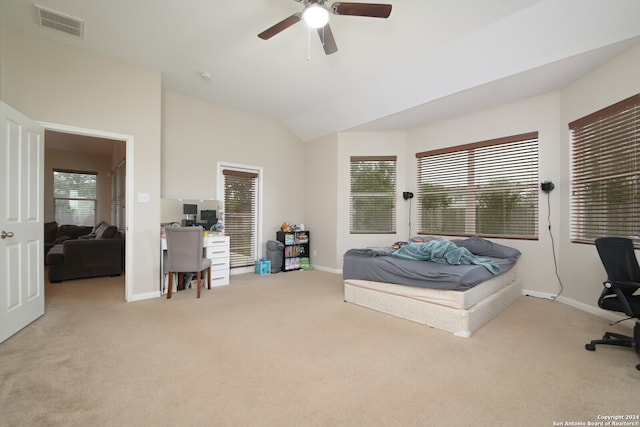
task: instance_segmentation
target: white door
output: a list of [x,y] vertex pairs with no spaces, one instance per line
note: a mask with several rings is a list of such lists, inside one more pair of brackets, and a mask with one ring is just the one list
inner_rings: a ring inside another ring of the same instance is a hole
[[44,132],[43,128],[22,114],[0,101],[0,298],[0,343],[44,314],[43,204]]

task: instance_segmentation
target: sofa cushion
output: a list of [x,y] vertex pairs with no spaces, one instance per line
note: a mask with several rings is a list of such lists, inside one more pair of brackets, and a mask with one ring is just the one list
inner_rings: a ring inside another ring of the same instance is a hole
[[44,241],[47,242],[54,242],[54,239],[55,241],[57,235],[58,225],[56,221],[51,221],[53,222],[48,222],[44,224]]
[[68,239],[61,239],[62,241],[70,239],[76,239],[83,235],[89,234],[92,230],[92,227],[88,226],[82,226],[67,224],[65,225],[60,225],[58,228],[57,237],[65,236]]
[[117,227],[113,225],[110,225],[104,232],[102,236],[102,238],[110,238],[119,237],[119,232]]
[[103,221],[95,226],[91,234],[95,239],[111,238],[116,236],[118,231],[116,227],[104,221]]
[[63,244],[59,244],[52,247],[48,252],[46,256],[46,264],[51,265],[62,264],[64,261]]
[[53,242],[55,244],[63,243],[64,241],[72,239],[72,238],[66,235],[60,235],[56,237]]

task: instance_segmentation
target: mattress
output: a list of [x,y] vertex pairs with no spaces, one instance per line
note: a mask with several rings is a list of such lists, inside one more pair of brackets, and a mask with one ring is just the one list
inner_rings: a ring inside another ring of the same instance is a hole
[[459,291],[427,288],[366,280],[354,279],[346,279],[344,283],[348,283],[352,286],[371,290],[392,295],[396,295],[424,302],[460,309],[468,309],[482,300],[497,292],[515,280],[517,276],[517,268],[511,268],[502,274],[474,286],[463,292]]
[[[343,265],[343,276],[344,280],[356,279],[377,282],[383,282],[416,287],[423,287],[446,290],[466,291],[481,283],[496,277],[484,267],[480,265],[450,265],[427,261],[420,261],[400,259],[390,256],[375,256],[371,257],[345,254]],[[497,264],[503,274],[509,271],[516,263],[516,258],[489,258]]]

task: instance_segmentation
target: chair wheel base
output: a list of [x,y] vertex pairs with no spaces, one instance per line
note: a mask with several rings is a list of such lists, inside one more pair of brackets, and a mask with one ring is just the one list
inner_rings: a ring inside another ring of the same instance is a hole
[[[596,345],[611,345],[619,347],[626,347],[635,349],[640,355],[640,348],[638,348],[638,344],[637,337],[635,339],[627,336],[610,332],[606,332],[602,339],[603,340],[594,340],[590,342],[585,344],[585,349],[589,351],[596,351]],[[640,364],[637,364],[635,369],[640,370]],[[640,330],[636,325],[635,331]],[[634,335],[639,335],[636,331]]]

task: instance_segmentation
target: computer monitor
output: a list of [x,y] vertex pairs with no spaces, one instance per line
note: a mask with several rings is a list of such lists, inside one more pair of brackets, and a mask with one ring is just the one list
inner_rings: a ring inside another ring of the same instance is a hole
[[188,215],[197,215],[197,205],[195,204],[183,204],[183,214]]
[[207,210],[203,209],[200,214],[201,218],[199,218],[203,221],[206,221],[206,228],[209,229],[214,225],[217,223],[217,219],[216,210]]

